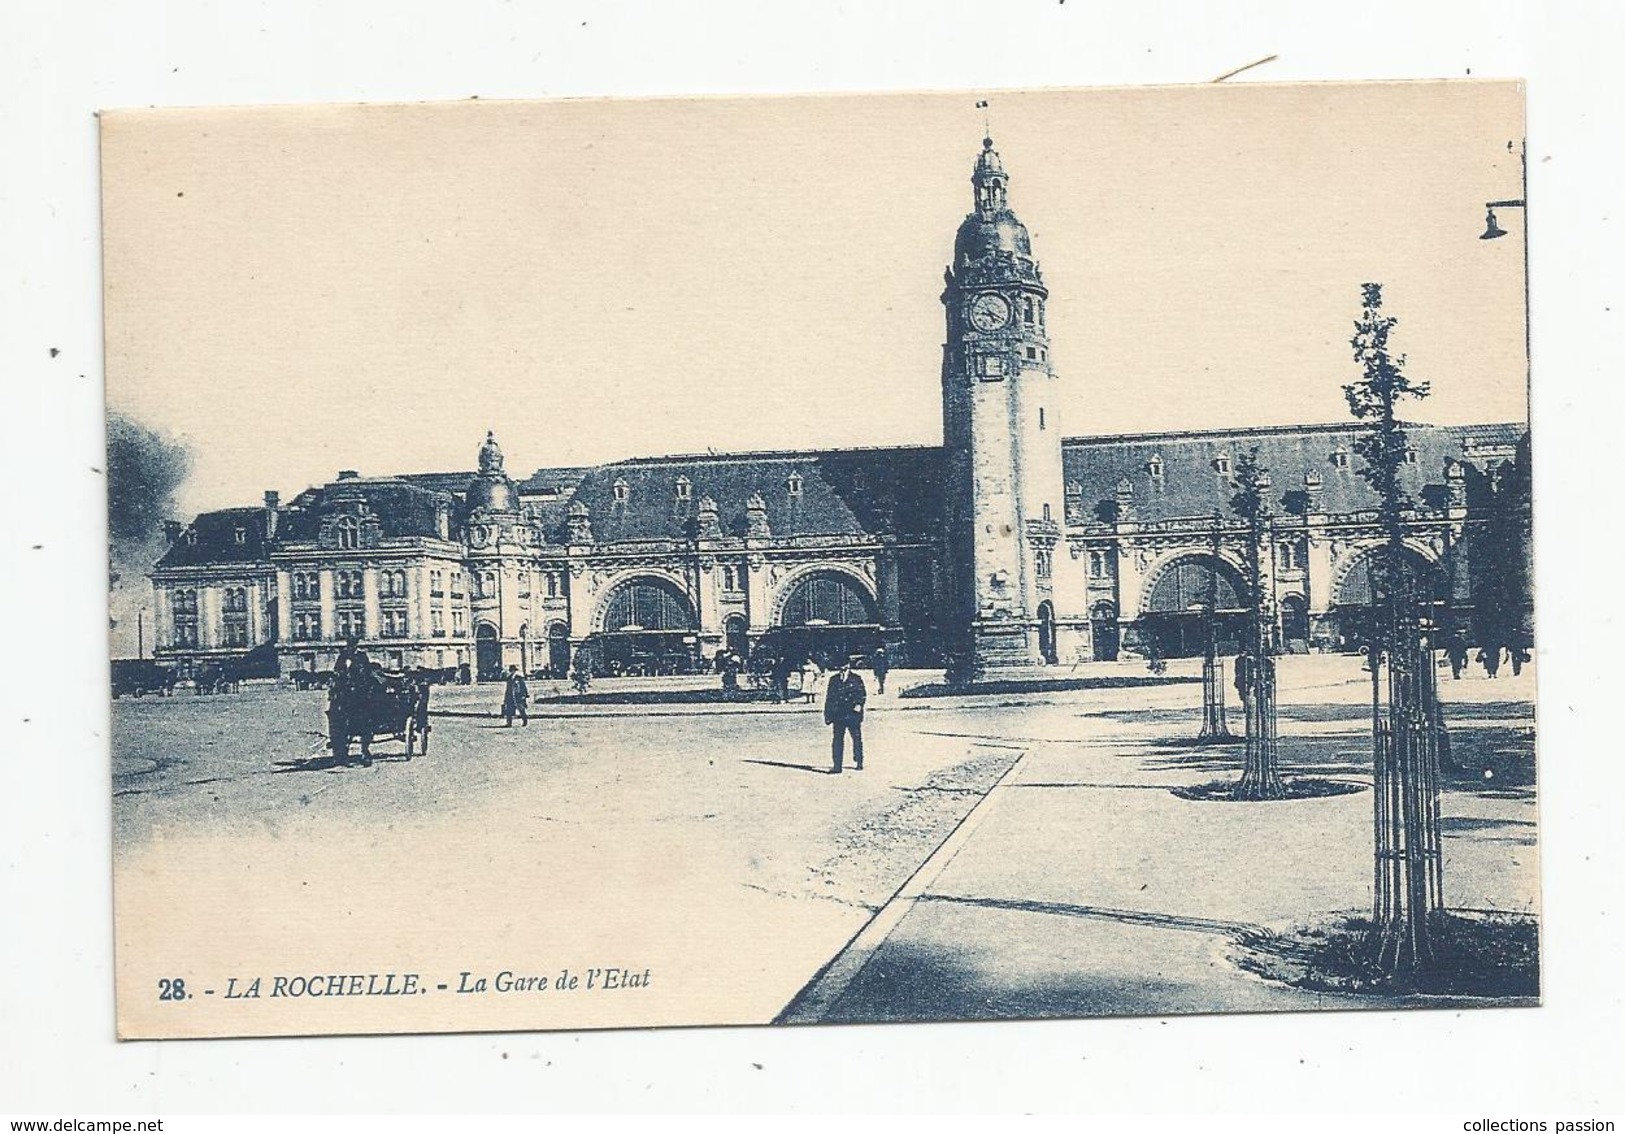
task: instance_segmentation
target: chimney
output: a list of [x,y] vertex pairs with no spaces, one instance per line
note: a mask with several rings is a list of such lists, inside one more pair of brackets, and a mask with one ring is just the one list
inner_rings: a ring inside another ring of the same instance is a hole
[[359,475],[357,470],[350,469],[346,470],[340,470],[337,475],[337,480],[342,481],[358,479]]
[[274,541],[277,535],[278,521],[279,493],[274,490],[265,490],[264,495],[265,519],[265,532],[267,542]]
[[435,513],[435,519],[437,536],[442,540],[449,541],[451,536],[450,527],[450,505],[446,500],[436,502]]

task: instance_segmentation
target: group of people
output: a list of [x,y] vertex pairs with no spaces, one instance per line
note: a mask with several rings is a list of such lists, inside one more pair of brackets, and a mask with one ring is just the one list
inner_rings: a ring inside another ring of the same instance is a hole
[[[1506,645],[1487,645],[1478,650],[1474,659],[1483,669],[1487,677],[1493,679],[1497,677],[1503,662],[1509,663],[1514,676],[1521,675],[1522,667],[1532,659],[1529,651],[1523,645],[1510,644]],[[1452,633],[1443,641],[1443,649],[1451,669],[1453,679],[1460,679],[1468,666],[1470,651],[1465,639],[1460,633]]]
[[[884,694],[891,662],[882,645],[866,659],[860,656],[847,656],[828,680],[824,693],[824,722],[832,728],[832,775],[844,771],[846,743],[850,738],[853,770],[861,771],[865,764],[862,726],[868,695],[867,685],[853,666],[867,659],[875,676],[878,693]],[[798,666],[787,654],[774,658],[768,671],[776,700],[788,700],[790,675],[801,670],[804,690],[814,689],[823,671],[811,657]],[[510,665],[504,679],[505,686],[501,712],[505,727],[512,727],[516,716],[523,726],[528,726],[528,682],[517,666]],[[717,659],[724,691],[737,691],[739,674],[744,668],[743,659],[734,651],[724,650]]]

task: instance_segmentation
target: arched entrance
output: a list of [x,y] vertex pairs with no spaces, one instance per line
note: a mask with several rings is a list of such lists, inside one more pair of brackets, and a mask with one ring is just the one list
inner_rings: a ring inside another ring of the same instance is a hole
[[569,635],[569,629],[563,622],[555,621],[548,626],[547,634],[548,648],[548,668],[552,677],[561,678],[569,673],[571,659]]
[[[1373,547],[1363,552],[1348,566],[1336,588],[1330,619],[1338,646],[1350,650],[1361,650],[1370,639],[1373,612],[1373,583],[1377,584],[1375,597],[1380,600],[1386,593],[1379,557],[1385,554],[1385,547]],[[1443,622],[1443,576],[1438,566],[1411,548],[1405,548],[1400,561],[1400,576],[1404,593],[1410,596],[1421,615]]]
[[640,676],[694,672],[696,661],[698,622],[688,597],[674,582],[657,576],[640,576],[617,586],[606,603],[601,632],[593,636],[591,658],[596,675],[629,675]]
[[1281,633],[1284,649],[1289,653],[1303,653],[1308,651],[1309,625],[1306,600],[1298,594],[1289,594],[1282,597],[1280,604]]
[[744,615],[735,613],[728,616],[724,621],[723,625],[726,648],[741,658],[749,657],[748,619]]
[[501,649],[497,628],[492,623],[482,621],[475,628],[475,647],[476,679],[480,681],[497,681],[501,675]]
[[1193,554],[1177,559],[1160,573],[1145,600],[1138,625],[1145,647],[1158,657],[1198,657],[1206,652],[1210,633],[1215,634],[1221,654],[1238,651],[1246,619],[1241,597],[1245,590],[1239,574],[1231,565],[1210,554]]
[[1053,665],[1058,662],[1056,643],[1055,615],[1052,602],[1045,600],[1038,607],[1038,626],[1039,650],[1045,664]]
[[1091,611],[1091,630],[1094,660],[1105,661],[1117,661],[1120,644],[1120,634],[1116,609],[1112,603],[1103,601],[1095,604]]
[[869,655],[882,644],[880,621],[874,600],[855,579],[841,571],[814,571],[798,581],[786,596],[780,611],[775,652],[787,653],[796,661],[812,658],[828,668],[849,657]]

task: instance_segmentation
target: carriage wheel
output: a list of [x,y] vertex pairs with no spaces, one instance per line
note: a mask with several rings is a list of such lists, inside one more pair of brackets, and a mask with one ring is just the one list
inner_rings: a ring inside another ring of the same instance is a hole
[[422,724],[420,729],[421,743],[421,754],[427,756],[429,749],[429,741],[430,727],[426,719]]
[[407,719],[404,737],[405,743],[405,753],[408,763],[413,756],[415,737],[416,733],[414,721],[410,718]]

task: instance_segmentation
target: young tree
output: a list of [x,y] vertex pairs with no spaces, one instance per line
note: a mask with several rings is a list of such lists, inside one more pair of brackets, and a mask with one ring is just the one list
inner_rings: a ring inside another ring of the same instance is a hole
[[1420,579],[1406,566],[1405,517],[1413,505],[1400,479],[1408,442],[1398,409],[1403,402],[1427,397],[1429,384],[1411,381],[1404,373],[1405,357],[1391,354],[1388,341],[1398,320],[1383,312],[1381,284],[1363,284],[1364,308],[1350,343],[1361,377],[1343,387],[1351,413],[1367,427],[1354,447],[1365,463],[1357,472],[1376,491],[1385,545],[1373,558],[1370,664],[1372,679],[1374,782],[1374,948],[1379,967],[1391,973],[1419,970],[1433,964],[1432,922],[1443,906],[1439,809],[1439,728],[1433,636]]
[[1211,539],[1211,552],[1213,563],[1206,600],[1205,623],[1206,638],[1203,668],[1203,723],[1198,738],[1198,743],[1229,743],[1237,739],[1229,730],[1226,718],[1224,664],[1218,649],[1218,590],[1223,516],[1215,509]]
[[1266,570],[1271,523],[1269,495],[1273,482],[1255,447],[1236,458],[1232,510],[1248,525],[1245,551],[1248,621],[1238,679],[1245,708],[1246,736],[1243,774],[1233,794],[1241,800],[1268,800],[1285,798],[1285,788],[1280,775],[1277,742],[1275,613]]

